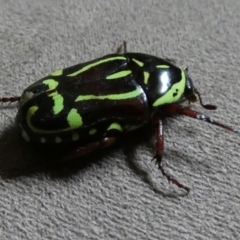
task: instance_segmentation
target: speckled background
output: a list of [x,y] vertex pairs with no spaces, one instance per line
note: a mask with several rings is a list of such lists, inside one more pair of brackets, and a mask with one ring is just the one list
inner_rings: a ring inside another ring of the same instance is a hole
[[[44,153],[39,149],[33,149],[26,145],[18,135],[14,127],[14,118],[17,110],[15,105],[1,104],[0,125],[0,239],[162,239],[239,239],[240,211],[239,187],[240,183],[240,157],[239,148],[240,136],[208,124],[184,117],[169,119],[165,124],[166,147],[164,158],[164,166],[169,173],[191,188],[191,193],[187,197],[183,191],[168,183],[151,161],[153,154],[153,138],[149,131],[139,131],[137,136],[129,136],[125,142],[105,153],[94,155],[91,164],[84,166],[78,163],[61,164],[53,165],[48,163],[56,158],[51,151]],[[70,66],[83,61],[90,60],[115,51],[124,39],[128,41],[128,51],[138,51],[175,59],[182,66],[188,66],[196,87],[200,90],[205,103],[212,103],[218,105],[218,110],[208,113],[213,117],[238,128],[239,123],[240,61],[240,0],[205,0],[201,1],[191,0],[182,1],[174,0],[124,1],[58,0],[0,0],[0,96],[18,96],[27,85],[59,68]],[[196,104],[195,109],[208,112]]]

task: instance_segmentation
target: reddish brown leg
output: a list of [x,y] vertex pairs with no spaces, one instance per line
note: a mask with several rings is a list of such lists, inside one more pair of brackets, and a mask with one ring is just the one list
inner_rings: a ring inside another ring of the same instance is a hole
[[101,140],[87,144],[76,149],[64,159],[66,160],[71,159],[83,156],[85,156],[100,149],[106,148],[112,145],[116,142],[116,138],[112,137],[106,137]]
[[0,98],[0,102],[6,103],[7,102],[12,103],[10,102],[15,102],[20,100],[20,97],[8,97],[10,98],[5,97],[4,98]]
[[225,125],[214,120],[210,117],[200,112],[195,111],[187,107],[183,107],[178,105],[171,105],[167,107],[166,110],[168,113],[175,114],[183,115],[196,119],[212,124],[223,128],[230,131],[237,133],[239,132],[235,130],[232,127],[228,126]]
[[170,182],[171,182],[176,185],[180,188],[182,188],[188,192],[189,194],[190,189],[187,187],[183,185],[177,180],[169,175],[164,169],[162,165],[162,159],[164,148],[164,140],[163,125],[162,121],[159,117],[155,116],[153,120],[154,124],[156,128],[156,146],[155,144],[156,153],[154,159],[155,159],[159,169],[162,173],[168,180]]

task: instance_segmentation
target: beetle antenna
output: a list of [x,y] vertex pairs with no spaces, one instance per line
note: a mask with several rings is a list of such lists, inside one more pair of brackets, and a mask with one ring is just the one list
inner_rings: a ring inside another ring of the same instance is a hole
[[200,92],[195,88],[194,91],[196,95],[197,93],[201,106],[204,108],[210,110],[215,110],[218,108],[214,105],[208,104],[203,104]]

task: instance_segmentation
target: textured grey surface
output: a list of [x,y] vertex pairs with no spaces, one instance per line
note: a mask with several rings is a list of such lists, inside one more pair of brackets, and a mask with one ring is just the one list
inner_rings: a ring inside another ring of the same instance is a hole
[[[1,107],[0,122],[0,166],[1,170],[0,191],[0,239],[186,239],[239,239],[240,211],[239,187],[240,183],[240,160],[239,148],[240,136],[206,124],[182,117],[170,120],[165,124],[166,148],[164,159],[166,170],[192,189],[188,196],[183,196],[182,192],[164,179],[151,162],[153,152],[150,141],[144,141],[134,146],[134,154],[121,148],[117,148],[103,156],[102,160],[82,169],[74,166],[66,166],[52,178],[51,171],[33,171],[30,166],[41,152],[29,153],[28,149],[16,135],[13,125],[16,108]],[[208,114],[234,127],[239,124],[240,60],[240,0],[206,0],[202,1],[154,0],[123,1],[63,0],[0,0],[0,96],[19,95],[27,85],[60,67],[68,66],[113,52],[125,39],[128,43],[128,49],[176,59],[183,66],[187,65],[195,84],[201,92],[205,103],[210,102],[219,106],[218,110]],[[19,177],[11,177],[13,171]],[[197,103],[196,109],[203,110]],[[11,176],[6,178],[7,173]]]

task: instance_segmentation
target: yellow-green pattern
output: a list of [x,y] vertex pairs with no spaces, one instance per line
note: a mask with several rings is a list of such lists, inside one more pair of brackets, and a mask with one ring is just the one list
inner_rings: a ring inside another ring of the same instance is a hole
[[150,78],[150,73],[145,71],[143,72],[144,74],[144,83],[147,84],[148,84],[149,76]]
[[68,120],[69,127],[61,129],[55,130],[49,130],[41,129],[34,127],[31,121],[32,118],[36,113],[39,109],[39,107],[35,106],[31,106],[33,107],[29,108],[26,118],[26,121],[29,128],[34,132],[40,134],[52,134],[64,132],[81,127],[83,123],[80,114],[79,115],[76,109],[71,109],[67,117],[67,122]]
[[167,69],[171,66],[165,65],[157,65],[156,67],[158,68]]
[[117,94],[112,94],[99,96],[93,95],[81,95],[77,97],[75,101],[77,102],[79,101],[96,100],[120,100],[134,98],[141,95],[143,91],[142,90],[141,88],[137,88],[137,89],[130,92]]
[[115,122],[111,124],[107,129],[107,131],[114,130],[112,129],[117,130],[121,132],[123,131],[123,128],[122,127],[119,123]]
[[181,73],[181,77],[182,77],[180,81],[172,85],[170,90],[169,90],[162,96],[157,99],[153,104],[154,107],[158,107],[162,105],[176,102],[181,98],[184,92],[186,84],[186,79],[184,71],[182,69]]
[[71,109],[67,117],[67,119],[69,126],[71,129],[75,129],[81,127],[83,124],[82,118],[80,114],[79,114],[77,109]]
[[55,76],[59,76],[63,74],[63,71],[64,70],[60,69],[55,71],[50,75]]
[[123,70],[125,71],[121,71],[110,75],[105,78],[109,80],[116,79],[117,79],[125,77],[131,74],[133,72],[130,70]]
[[144,63],[138,60],[133,58],[132,60],[136,63],[141,67],[145,66],[144,65]]
[[56,89],[59,84],[58,81],[57,81],[53,79],[47,79],[43,81],[43,85],[44,84],[48,86],[48,90],[51,90]]
[[118,60],[126,60],[126,58],[121,56],[117,56],[117,57],[108,58],[97,61],[87,65],[88,66],[86,66],[82,68],[77,71],[67,75],[68,76],[76,76],[83,72],[88,70],[94,67],[104,63]]
[[63,96],[56,91],[54,92],[50,94],[49,93],[49,97],[51,97],[52,98],[54,103],[53,104],[53,111],[55,115],[59,113],[63,110],[64,106],[64,100]]

